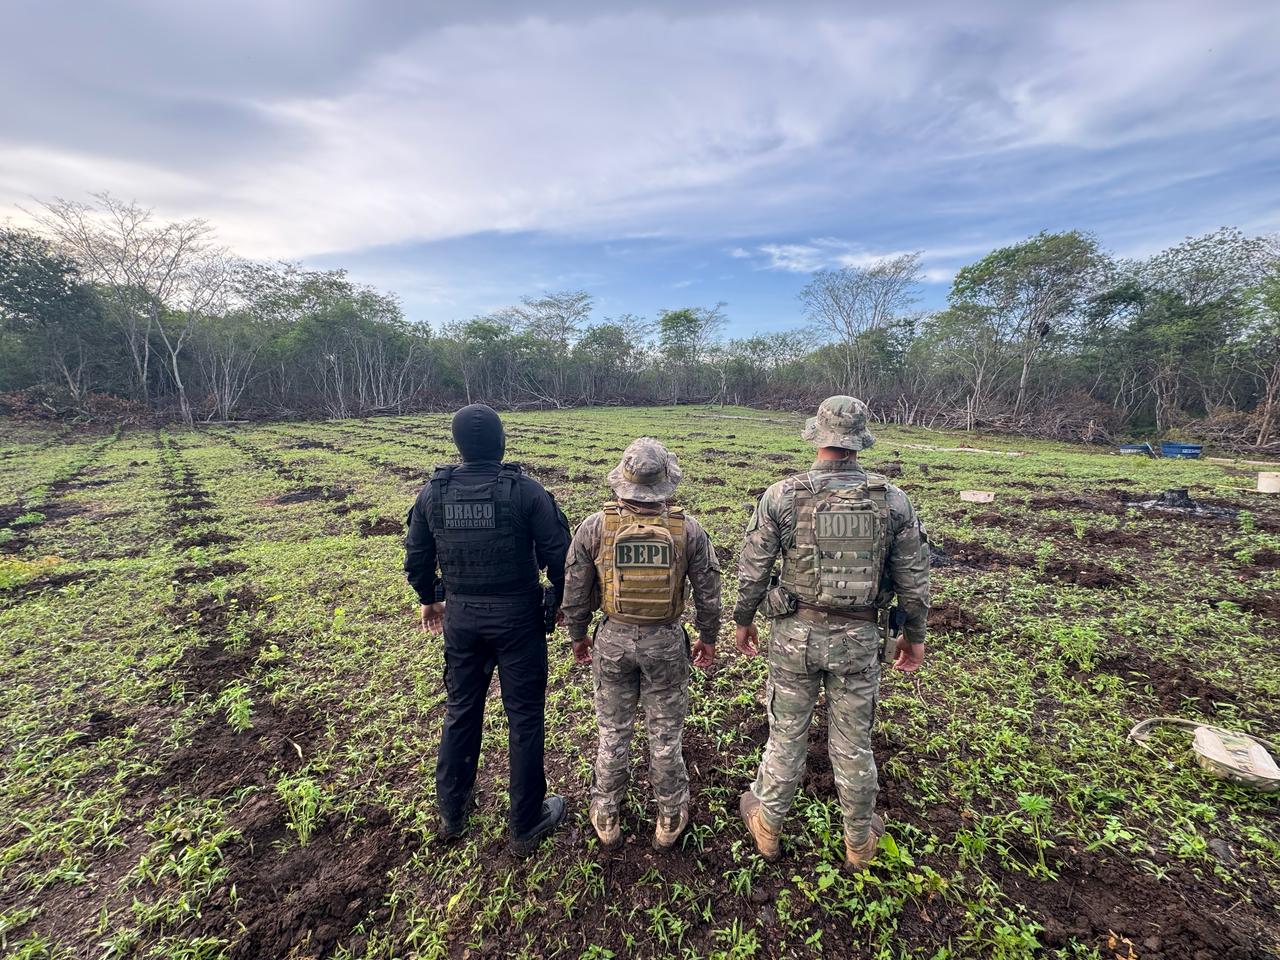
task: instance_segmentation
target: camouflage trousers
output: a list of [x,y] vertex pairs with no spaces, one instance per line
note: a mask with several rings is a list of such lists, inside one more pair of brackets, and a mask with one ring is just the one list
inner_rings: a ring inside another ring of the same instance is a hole
[[683,728],[688,709],[690,663],[686,636],[678,625],[638,626],[606,621],[599,628],[593,646],[592,667],[599,738],[592,790],[593,801],[609,809],[619,810],[629,783],[631,749],[637,706],[643,703],[649,750],[649,778],[660,809],[669,811],[689,803],[688,777],[682,751]]
[[828,717],[829,755],[841,804],[846,835],[857,843],[867,836],[878,790],[877,770],[871,748],[871,729],[878,701],[880,636],[877,627],[871,623],[803,614],[773,620],[768,649],[769,671],[765,694],[770,734],[753,789],[771,826],[779,829],[790,809],[805,769],[809,729],[820,689],[825,688]]

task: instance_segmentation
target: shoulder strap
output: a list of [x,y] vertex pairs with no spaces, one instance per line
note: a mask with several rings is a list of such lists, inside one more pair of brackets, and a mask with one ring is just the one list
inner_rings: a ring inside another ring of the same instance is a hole
[[506,500],[511,500],[514,488],[516,483],[522,475],[522,469],[518,463],[504,463],[500,468],[497,479],[500,496]]

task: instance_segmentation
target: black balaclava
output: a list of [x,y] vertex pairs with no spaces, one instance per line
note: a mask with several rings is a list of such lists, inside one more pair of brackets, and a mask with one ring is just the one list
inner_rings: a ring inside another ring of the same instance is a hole
[[505,435],[499,415],[489,406],[477,403],[462,407],[454,416],[452,422],[452,436],[464,462],[481,461],[501,461],[505,451]]

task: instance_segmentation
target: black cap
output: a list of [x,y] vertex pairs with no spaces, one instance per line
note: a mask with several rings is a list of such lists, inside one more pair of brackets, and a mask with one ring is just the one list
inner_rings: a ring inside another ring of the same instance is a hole
[[464,462],[475,461],[501,461],[505,451],[505,435],[499,415],[489,406],[482,404],[471,404],[458,410],[452,419],[452,436]]

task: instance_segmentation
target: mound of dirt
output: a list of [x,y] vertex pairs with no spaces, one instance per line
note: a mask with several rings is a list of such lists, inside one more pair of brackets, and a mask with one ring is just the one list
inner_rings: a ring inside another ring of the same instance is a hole
[[402,536],[404,532],[404,526],[400,521],[389,517],[384,517],[375,521],[365,520],[360,522],[358,529],[360,537],[387,536]]
[[1099,663],[1094,673],[1106,673],[1122,677],[1127,683],[1140,688],[1150,688],[1163,712],[1174,715],[1186,712],[1188,699],[1203,715],[1211,717],[1217,714],[1219,705],[1237,706],[1239,702],[1237,695],[1195,675],[1187,668],[1154,661],[1139,653],[1135,652],[1125,656],[1110,658]]
[[1007,568],[1017,562],[1017,558],[975,542],[950,539],[945,548],[936,544],[930,543],[931,564],[934,568],[955,567],[965,567],[976,570],[993,570]]
[[269,500],[269,503],[280,506],[315,501],[338,501],[346,499],[351,491],[342,488],[317,485],[308,485],[287,492]]
[[212,530],[208,530],[190,537],[180,539],[174,542],[177,549],[188,549],[198,547],[205,547],[217,545],[225,545],[238,542],[238,537]]
[[1050,578],[1084,587],[1104,589],[1133,583],[1133,579],[1130,575],[1106,568],[1092,562],[1060,557],[1047,562],[1045,566],[1045,574]]
[[[321,727],[302,710],[284,710],[267,700],[254,700],[251,712],[251,728],[242,732],[235,730],[221,713],[211,717],[195,730],[190,744],[171,753],[156,777],[147,784],[148,792],[158,792],[170,787],[178,787],[182,793],[205,797],[226,796],[245,786],[272,786],[273,772],[287,774],[297,770],[310,751],[310,746]],[[218,684],[213,690],[220,690],[224,684]]]
[[222,560],[206,565],[182,566],[175,569],[173,579],[180,583],[187,584],[208,582],[219,577],[229,576],[243,572],[247,569],[246,565],[238,561]]
[[981,633],[986,629],[969,608],[947,602],[942,602],[931,607],[928,618],[928,628],[931,633],[950,633],[973,634]]
[[[261,600],[252,588],[243,586],[220,599],[212,596],[206,596],[198,600],[192,608],[179,601],[170,606],[169,615],[177,626],[195,626],[198,632],[206,636],[216,637],[219,644],[228,622],[235,611],[251,612],[261,605]],[[192,655],[194,651],[189,650],[187,655]]]
[[[1072,939],[1121,958],[1138,957],[1148,960],[1261,960],[1272,955],[1258,944],[1252,931],[1240,928],[1215,910],[1198,909],[1171,883],[1159,881],[1126,863],[1081,852],[1072,852],[1058,863],[1056,880],[1041,882],[1018,873],[1004,872],[996,880],[1010,895],[1026,904],[1044,927],[1043,942],[1048,947],[1066,947]],[[1127,939],[1134,947],[1130,953],[1118,938]],[[1113,934],[1117,936],[1117,947],[1107,948]]]
[[265,792],[252,798],[231,822],[240,829],[245,842],[227,854],[228,882],[223,891],[234,885],[238,897],[234,906],[222,895],[206,907],[203,933],[229,937],[234,941],[230,954],[232,960],[243,958],[329,956],[340,944],[360,956],[366,940],[352,931],[368,918],[386,921],[391,912],[381,904],[389,885],[389,875],[411,857],[419,844],[381,808],[357,811],[358,822],[325,822],[304,848],[288,828],[286,811],[278,798]]
[[11,606],[31,595],[47,590],[59,589],[68,585],[89,579],[97,575],[97,571],[83,571],[52,573],[37,577],[4,590],[0,590],[0,606]]

